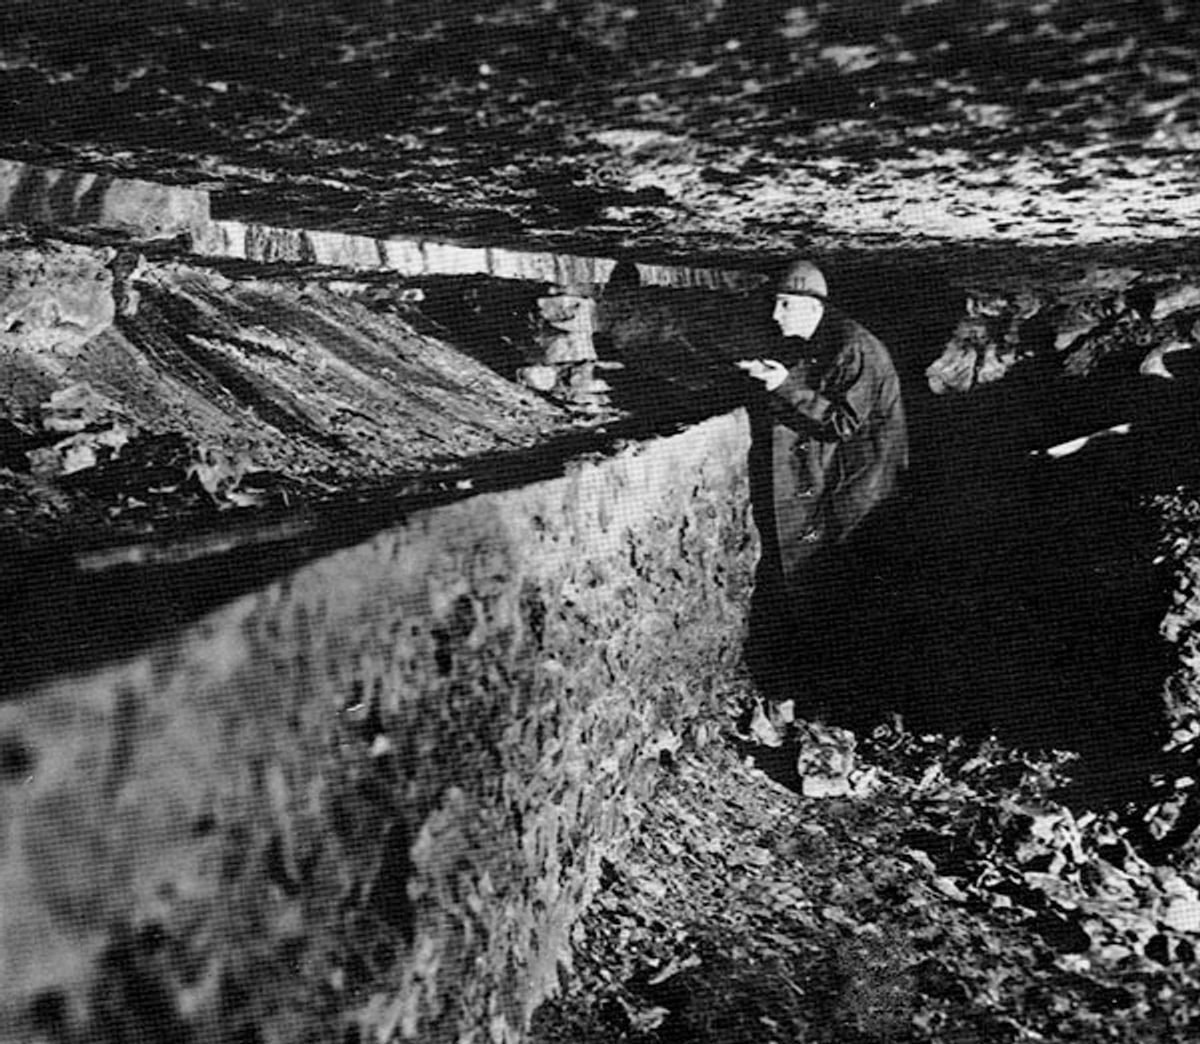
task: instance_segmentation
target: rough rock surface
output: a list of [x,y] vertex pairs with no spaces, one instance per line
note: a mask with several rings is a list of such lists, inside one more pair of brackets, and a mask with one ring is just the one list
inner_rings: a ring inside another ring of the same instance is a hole
[[[330,527],[290,508],[358,484],[408,478],[389,467],[410,461],[448,497],[506,479],[487,446],[500,430],[528,450],[553,431],[598,433],[609,417],[575,414],[509,383],[532,301],[565,287],[598,297],[592,334],[599,359],[617,361],[612,419],[705,416],[737,402],[720,375],[763,318],[750,293],[774,261],[803,248],[827,267],[836,296],[896,351],[913,420],[913,507],[877,606],[850,605],[862,636],[858,672],[869,713],[903,709],[936,727],[1015,725],[1025,742],[1093,743],[1093,782],[1136,806],[1156,856],[1175,851],[1196,829],[1196,395],[1199,300],[1192,191],[1199,120],[1194,21],[1181,3],[969,0],[641,3],[496,0],[478,5],[209,2],[74,5],[12,0],[0,14],[0,210],[9,222],[59,225],[62,244],[11,247],[1,345],[11,366],[0,433],[4,525],[21,549],[117,528],[118,546],[65,556],[72,583],[56,583],[57,557],[0,559],[6,592],[17,592],[5,705],[4,796],[22,816],[8,869],[16,892],[47,891],[20,937],[54,952],[13,972],[12,1023],[60,1037],[88,1021],[115,1040],[153,1022],[184,1034],[226,1003],[222,1027],[255,1025],[288,1035],[273,988],[249,999],[220,976],[230,965],[189,918],[227,899],[259,933],[245,943],[284,993],[319,979],[316,1002],[362,981],[364,993],[330,1004],[365,1028],[410,1028],[444,1002],[443,985],[395,991],[388,975],[421,977],[421,953],[390,950],[406,896],[381,884],[380,860],[422,882],[421,806],[366,805],[371,837],[345,836],[353,870],[330,886],[357,921],[322,920],[294,882],[328,870],[322,791],[289,739],[332,735],[321,685],[283,740],[276,717],[251,729],[232,776],[230,835],[203,842],[240,855],[197,875],[153,862],[194,851],[158,843],[178,827],[168,800],[185,787],[148,785],[159,765],[150,743],[130,755],[124,737],[160,729],[150,696],[180,662],[179,647],[228,614],[233,593],[290,606],[288,571],[334,550]],[[624,547],[606,571],[576,575],[564,612],[584,604],[635,640],[579,646],[557,693],[572,694],[576,670],[603,691],[708,634],[660,611],[683,591],[702,589],[709,559],[679,547],[744,502],[735,493],[710,516],[650,523],[666,557],[645,562]],[[513,921],[486,899],[499,878],[475,871],[429,884],[459,957],[487,932],[548,931],[522,989],[464,992],[464,1036],[519,1025],[549,981],[565,920]],[[481,609],[437,611],[425,666],[454,758],[461,712],[503,704],[511,634],[475,650]],[[342,700],[354,653],[328,649],[333,706],[365,717],[331,770],[372,786],[409,730]],[[295,967],[297,926],[338,925],[349,957]],[[492,830],[491,812],[458,816],[454,788],[439,780],[445,852],[469,849],[454,823]],[[27,854],[41,865],[82,853],[104,872],[63,886],[28,873]],[[351,543],[399,523],[395,486],[342,532]],[[1145,708],[1165,692],[1170,766],[1150,777],[1140,757],[1159,742]],[[403,279],[436,275],[523,280],[520,286],[421,284],[422,301],[395,296]],[[59,680],[44,645],[56,625],[83,644]],[[651,571],[647,605],[613,602],[614,577]],[[153,889],[166,880],[213,882],[216,873],[233,892],[165,897]],[[578,708],[535,742],[587,742]],[[1086,713],[1100,701],[1124,751],[1098,739]],[[483,762],[497,754],[488,719],[464,746]],[[655,690],[630,685],[631,698],[676,700],[681,669]],[[96,709],[114,738],[103,759],[86,742]],[[230,535],[191,544],[190,524],[220,517]],[[170,547],[129,544],[182,520],[183,537]],[[454,675],[456,641],[471,649],[483,676]],[[572,555],[599,539],[590,517],[571,528]],[[98,803],[117,833],[75,828]],[[381,688],[408,714],[402,666]],[[34,980],[65,954],[64,987]],[[277,619],[251,645],[270,661]],[[29,695],[77,684],[67,705]],[[445,427],[396,428],[394,412]],[[213,559],[247,587],[214,582]],[[613,665],[626,649],[646,651],[646,663]],[[378,636],[350,622],[348,647]],[[133,757],[146,776],[108,771]],[[290,678],[308,669],[297,656],[279,667]],[[570,619],[568,642],[595,621]],[[878,669],[877,640],[895,655]]]
[[134,260],[120,279],[113,274],[115,252],[62,245],[9,243],[1,265],[12,287],[4,294],[5,410],[10,422],[30,436],[40,435],[51,393],[68,384],[119,405],[130,428],[157,433],[184,431],[198,444],[247,451],[256,470],[326,473],[344,480],[430,469],[508,444],[532,444],[569,420],[549,403],[524,393],[490,369],[438,341],[428,323],[419,331],[419,315],[396,294],[381,290],[372,303],[355,300],[337,280],[266,280],[243,274],[232,279],[218,271],[177,262]]
[[1054,245],[1177,239],[1190,234],[1193,155],[1200,117],[1192,58],[1197,28],[1179,0],[1114,0],[1099,11],[1081,0],[1024,3],[939,0],[871,6],[848,0],[665,3],[490,2],[474,5],[300,2],[264,15],[259,3],[81,4],[69,24],[52,4],[18,0],[5,6],[0,153],[70,167],[93,162],[111,173],[149,171],[155,179],[220,187],[226,200],[213,209],[276,218],[276,223],[381,230],[443,228],[502,237],[527,230],[642,249],[736,252],[791,250],[799,242],[831,247],[962,241]]
[[[635,824],[660,749],[673,749],[701,715],[715,712],[710,696],[737,661],[756,551],[744,490],[748,427],[743,416],[729,416],[574,468],[563,477],[420,512],[349,549],[320,558],[114,659],[6,692],[0,711],[0,816],[5,832],[0,854],[0,1039],[123,1043],[134,1039],[293,1042],[337,1039],[516,1040],[537,1004],[554,991],[576,917],[598,882],[599,861]],[[137,576],[144,600],[179,588],[190,575],[162,567]],[[79,595],[54,589],[29,593],[30,612]],[[233,554],[221,568],[253,568],[253,557]],[[13,680],[12,643],[4,643],[6,684]],[[108,597],[126,594],[117,575],[109,579]]]

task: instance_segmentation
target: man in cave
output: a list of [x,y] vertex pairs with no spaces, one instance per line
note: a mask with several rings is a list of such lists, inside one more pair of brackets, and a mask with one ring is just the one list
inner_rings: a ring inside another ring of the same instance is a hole
[[861,580],[868,539],[867,517],[896,495],[908,458],[908,438],[899,378],[887,349],[870,331],[828,303],[825,276],[809,261],[792,262],[776,285],[772,318],[780,333],[759,358],[738,360],[736,364],[755,384],[752,406],[754,437],[751,465],[755,518],[763,543],[751,639],[770,660],[772,670],[790,675],[797,655],[809,663],[846,633],[848,621],[840,620],[837,607],[851,601],[843,587]]

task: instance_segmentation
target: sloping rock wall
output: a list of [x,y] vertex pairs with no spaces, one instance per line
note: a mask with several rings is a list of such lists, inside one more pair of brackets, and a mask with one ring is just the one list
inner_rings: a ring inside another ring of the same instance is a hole
[[[103,248],[26,240],[0,237],[0,398],[0,414],[33,439],[42,436],[55,396],[69,392],[107,403],[108,424],[122,423],[132,432],[186,431],[197,444],[244,451],[257,467],[297,473],[319,471],[358,477],[389,475],[492,450],[497,443],[531,446],[555,426],[566,427],[560,412],[413,324],[413,313],[397,290],[383,307],[355,300],[338,280],[230,278],[211,268]],[[95,428],[100,416],[80,419],[82,428]]]
[[0,1040],[284,1042],[379,1039],[513,1041],[538,1002],[554,990],[574,919],[596,884],[601,859],[635,821],[656,761],[696,725],[739,655],[756,546],[745,489],[748,424],[738,411],[574,467],[561,478],[432,509],[232,602],[129,658],[11,694],[0,707]]

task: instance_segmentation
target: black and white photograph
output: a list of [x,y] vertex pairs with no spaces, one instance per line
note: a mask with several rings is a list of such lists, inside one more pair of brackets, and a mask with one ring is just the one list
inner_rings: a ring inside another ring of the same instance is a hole
[[1198,1044],[1200,1022],[1200,9],[1183,0],[5,0],[0,10],[0,1044]]

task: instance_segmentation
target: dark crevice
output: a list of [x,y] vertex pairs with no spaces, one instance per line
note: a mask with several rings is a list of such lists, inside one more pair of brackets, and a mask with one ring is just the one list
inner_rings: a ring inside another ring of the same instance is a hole
[[[1159,749],[1158,693],[1172,659],[1156,631],[1165,606],[1165,578],[1150,562],[1157,533],[1144,501],[1192,474],[1200,453],[1193,373],[1176,382],[1145,382],[1114,364],[1083,380],[1066,378],[1048,348],[1053,332],[1033,322],[1021,330],[1031,357],[999,382],[960,397],[933,395],[923,373],[964,314],[964,295],[950,279],[953,257],[910,263],[883,256],[846,258],[828,266],[835,299],[889,344],[902,379],[910,425],[912,463],[903,497],[864,529],[821,581],[816,608],[782,624],[780,600],[762,583],[756,597],[749,654],[766,687],[833,719],[865,727],[896,711],[921,730],[997,735],[1025,747],[1078,749],[1096,767],[1117,756],[1118,771],[1080,770],[1114,802],[1130,797]],[[479,457],[422,494],[380,491],[324,504],[305,519],[300,531],[221,554],[181,564],[108,569],[90,576],[70,568],[71,548],[8,565],[7,612],[0,614],[0,691],[12,691],[45,674],[117,656],[186,623],[223,600],[396,522],[412,511],[458,498],[457,480],[470,479],[472,493],[507,489],[559,475],[567,461],[673,431],[744,403],[748,391],[730,361],[757,352],[770,327],[762,296],[638,286],[634,268],[624,265],[599,300],[597,342],[601,357],[626,364],[610,377],[621,420],[550,440],[535,448]],[[526,332],[537,285],[477,279],[427,280],[426,321],[452,325],[478,358],[504,373],[518,360],[512,345]],[[204,349],[176,343],[182,330],[204,326],[185,306],[150,296],[126,333],[203,383],[227,384]],[[1059,462],[1030,455],[1065,438],[1128,421],[1133,432]],[[449,676],[472,619],[467,603],[435,637],[437,669]],[[50,621],[79,635],[48,663],[39,637]],[[273,423],[301,438],[313,437],[304,422],[283,409]],[[261,411],[261,390],[247,386],[230,392]],[[540,630],[540,613],[531,607],[530,626]]]
[[33,770],[36,764],[36,754],[19,734],[0,735],[0,783],[12,783],[23,782]]
[[409,881],[416,873],[410,854],[412,841],[407,830],[400,823],[393,823],[388,830],[379,861],[380,870],[372,892],[372,908],[384,922],[397,931],[404,945],[410,945],[414,937],[416,925],[414,907],[407,890]]
[[178,1014],[168,986],[163,977],[157,955],[164,941],[160,930],[135,932],[126,927],[113,932],[112,940],[100,958],[91,998],[91,1023],[97,1044],[184,1044],[195,1039],[195,1035]]
[[39,1033],[54,1041],[67,1040],[69,1003],[65,995],[58,990],[46,990],[34,997],[29,1010],[29,1021],[32,1028]]
[[[1089,806],[1123,807],[1147,798],[1151,771],[1164,767],[1162,686],[1175,665],[1175,651],[1159,636],[1159,623],[1170,602],[1167,568],[1154,562],[1160,526],[1147,501],[1155,493],[1195,478],[1200,451],[1193,386],[1124,380],[1085,382],[1035,381],[1031,374],[958,399],[938,399],[917,389],[910,397],[915,453],[906,493],[814,572],[815,594],[803,613],[761,582],[748,654],[765,690],[776,699],[796,698],[801,712],[866,732],[897,712],[913,731],[996,738],[1023,749],[1072,751],[1080,755],[1064,798]],[[1054,460],[1030,451],[1123,420],[1131,423],[1130,435],[1094,443],[1072,456]]]

